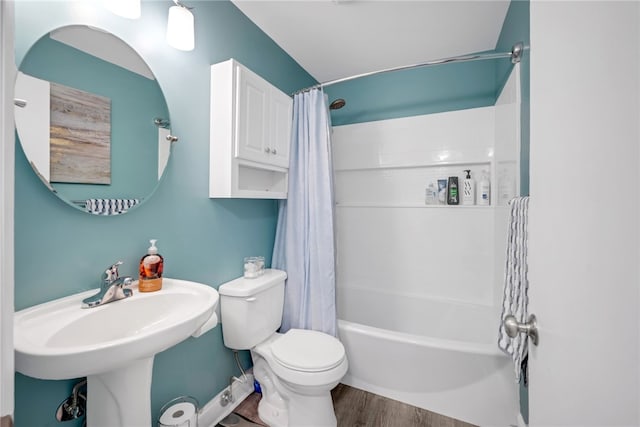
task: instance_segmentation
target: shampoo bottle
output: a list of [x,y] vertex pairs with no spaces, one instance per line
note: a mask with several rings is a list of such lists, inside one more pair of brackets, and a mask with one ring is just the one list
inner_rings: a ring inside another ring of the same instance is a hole
[[471,170],[463,170],[466,172],[466,176],[463,182],[463,196],[462,201],[463,205],[475,205],[475,183],[470,174]]
[[448,187],[447,185],[448,190],[447,205],[459,205],[459,195],[458,176],[453,176],[448,178]]
[[490,201],[491,195],[490,197],[491,187],[490,182],[488,177],[486,171],[482,171],[482,176],[479,182],[478,189],[478,195],[479,193],[478,201],[478,205],[482,205],[486,206],[490,205]]
[[163,258],[158,252],[156,245],[156,239],[150,240],[151,246],[149,247],[146,255],[141,258],[139,269],[139,292],[151,292],[160,290],[162,288]]
[[438,189],[438,204],[443,205],[447,204],[447,179],[438,179],[437,183]]

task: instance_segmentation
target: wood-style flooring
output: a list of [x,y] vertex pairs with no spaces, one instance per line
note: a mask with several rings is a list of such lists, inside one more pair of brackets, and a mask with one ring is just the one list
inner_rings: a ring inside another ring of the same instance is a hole
[[339,384],[332,392],[332,396],[339,427],[473,427],[473,425],[432,412],[345,385]]
[[[390,399],[345,385],[339,384],[332,392],[332,396],[337,419],[338,427],[474,427],[473,425]],[[261,395],[253,393],[234,410],[234,412],[255,423],[259,423],[263,425],[257,415],[257,405]]]

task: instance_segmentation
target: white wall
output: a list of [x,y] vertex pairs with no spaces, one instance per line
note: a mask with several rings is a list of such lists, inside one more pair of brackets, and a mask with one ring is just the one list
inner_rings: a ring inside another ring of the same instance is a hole
[[504,280],[506,247],[509,222],[509,210],[508,203],[510,199],[518,195],[515,190],[520,188],[520,162],[521,128],[520,108],[521,102],[520,64],[516,64],[496,103],[494,170],[495,181],[494,185],[496,206],[495,213],[494,253],[496,286],[497,290],[494,302],[497,307],[502,307]]
[[14,409],[14,362],[13,339],[14,287],[14,201],[14,162],[15,152],[13,117],[13,89],[15,73],[15,66],[13,44],[13,2],[1,1],[0,6],[0,136],[0,198],[2,202],[0,210],[0,417],[2,417],[2,425],[9,425],[7,418],[12,417]]
[[562,425],[585,426],[640,426],[640,359],[639,348],[640,278],[638,269],[640,232],[639,162],[640,147],[640,2],[576,1],[563,2],[531,1],[531,184],[529,265],[530,269],[530,312],[537,314],[541,344],[529,348],[530,387],[529,391],[530,425],[535,426]]
[[15,85],[15,98],[26,101],[25,107],[15,109],[15,115],[16,129],[20,129],[20,134],[23,151],[40,177],[48,183],[50,179],[50,86],[50,82],[30,76],[19,71]]
[[338,292],[345,287],[387,292],[419,298],[447,299],[458,302],[493,306],[497,291],[494,278],[494,207],[466,206],[425,206],[425,188],[429,181],[454,175],[458,176],[461,186],[465,169],[471,169],[473,177],[478,177],[481,170],[491,171],[495,133],[495,109],[491,107],[334,127],[333,139],[337,219],[337,270]]
[[516,196],[520,187],[520,147],[521,123],[520,110],[521,98],[520,65],[518,62],[514,67],[512,72],[495,104],[495,118],[496,122],[495,133],[494,174],[496,178],[495,189],[495,200],[497,206],[506,206],[511,199]]

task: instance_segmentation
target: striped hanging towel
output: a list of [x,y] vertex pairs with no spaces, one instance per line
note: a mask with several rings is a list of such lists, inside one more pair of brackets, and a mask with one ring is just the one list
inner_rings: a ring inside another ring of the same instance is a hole
[[519,382],[522,369],[522,364],[528,353],[527,334],[519,334],[514,338],[510,338],[507,334],[503,324],[505,317],[511,313],[519,322],[526,322],[528,299],[528,280],[527,247],[528,233],[527,229],[529,197],[517,197],[510,201],[510,215],[507,246],[503,301],[498,343],[500,349],[512,357],[517,381]]

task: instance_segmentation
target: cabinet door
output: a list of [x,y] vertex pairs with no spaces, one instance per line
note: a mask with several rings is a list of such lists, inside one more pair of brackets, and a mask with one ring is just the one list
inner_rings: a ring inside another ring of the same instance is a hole
[[269,147],[268,141],[269,137],[269,101],[271,88],[264,80],[254,73],[242,67],[237,67],[237,78],[236,133],[235,156],[241,158],[261,162],[267,161],[270,157],[266,151]]
[[269,145],[271,157],[270,163],[279,166],[289,168],[289,153],[291,136],[292,118],[292,108],[293,100],[286,94],[272,87],[271,94],[271,132]]

